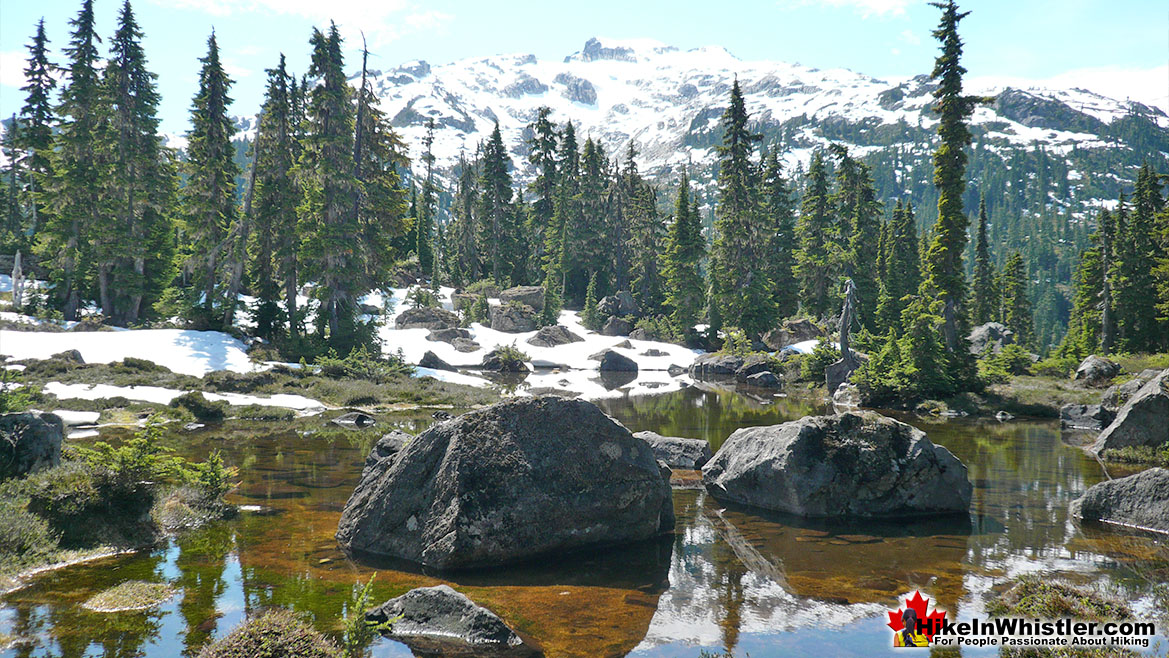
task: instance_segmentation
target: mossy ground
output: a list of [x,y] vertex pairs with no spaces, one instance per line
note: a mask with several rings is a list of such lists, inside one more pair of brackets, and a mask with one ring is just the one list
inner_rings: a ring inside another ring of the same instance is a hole
[[103,591],[92,597],[82,605],[87,609],[97,612],[118,612],[150,609],[163,603],[175,596],[176,590],[171,585],[162,583],[152,583],[141,581],[128,581]]

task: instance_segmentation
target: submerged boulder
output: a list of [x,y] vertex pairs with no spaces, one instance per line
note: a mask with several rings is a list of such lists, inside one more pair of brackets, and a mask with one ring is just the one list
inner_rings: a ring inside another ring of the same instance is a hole
[[632,435],[648,443],[653,451],[656,458],[670,468],[693,470],[701,469],[713,455],[708,442],[702,439],[698,439],[675,437],[667,437],[651,431],[641,431]]
[[439,330],[455,328],[460,325],[460,319],[455,313],[439,308],[423,308],[408,309],[397,316],[395,323],[396,329],[404,329],[423,328],[433,330]]
[[714,498],[805,517],[902,517],[967,512],[973,493],[966,466],[942,446],[934,445],[921,430],[873,412],[851,412],[828,416],[808,417],[779,425],[739,429],[731,435],[703,470],[703,482]]
[[1162,468],[1151,468],[1135,475],[1099,483],[1089,488],[1084,496],[1071,503],[1071,512],[1074,517],[1090,522],[1101,521],[1169,533],[1169,470]]
[[64,433],[64,423],[60,417],[53,413],[23,412],[0,415],[0,479],[23,476],[35,471],[55,466],[60,463],[61,450]]
[[554,325],[541,328],[535,335],[526,340],[527,343],[535,346],[544,347],[552,347],[577,342],[583,342],[584,339],[572,332],[562,325]]
[[1114,419],[1102,432],[1093,446],[1095,452],[1132,446],[1157,448],[1169,444],[1169,369],[1166,369],[1139,389],[1124,405]]
[[468,598],[447,585],[417,588],[388,601],[366,613],[366,620],[375,624],[394,620],[388,636],[407,644],[416,655],[467,656],[506,656],[537,655],[536,651],[524,645],[523,640],[501,619],[491,611],[474,603]]
[[620,544],[648,539],[673,527],[672,497],[668,482],[664,481],[651,448],[589,402],[552,397],[509,400],[434,426],[410,441],[385,470],[368,469],[344,508],[336,536],[342,547],[356,553],[401,558],[441,569],[485,567],[591,547]]
[[1083,360],[1075,372],[1074,379],[1085,383],[1091,386],[1099,386],[1106,383],[1121,373],[1121,367],[1113,361],[1096,355],[1091,355]]

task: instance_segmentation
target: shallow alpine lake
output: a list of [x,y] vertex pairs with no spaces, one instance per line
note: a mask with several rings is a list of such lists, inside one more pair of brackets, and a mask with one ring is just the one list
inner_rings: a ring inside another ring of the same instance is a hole
[[[447,582],[540,644],[548,656],[691,656],[730,649],[737,656],[870,656],[894,654],[885,611],[898,608],[897,598],[918,590],[962,620],[982,615],[984,597],[1005,579],[1024,573],[1053,574],[1090,585],[1130,601],[1139,616],[1166,615],[1164,599],[1154,594],[1169,572],[1169,550],[1164,539],[1079,526],[1067,514],[1068,503],[1105,476],[1102,467],[1084,452],[1063,442],[1057,422],[939,419],[900,415],[956,454],[969,468],[975,492],[969,518],[838,525],[803,521],[721,504],[699,489],[674,490],[677,529],[661,541],[614,550],[568,556],[558,561],[459,575],[428,574],[401,564],[355,564],[340,552],[333,537],[341,509],[357,482],[368,448],[393,426],[416,433],[433,422],[427,410],[382,417],[374,428],[344,431],[318,417],[286,423],[231,423],[190,431],[175,427],[167,439],[179,454],[197,459],[218,448],[240,471],[241,486],[229,499],[243,509],[237,518],[212,525],[153,550],[68,567],[34,577],[26,587],[0,597],[0,633],[32,640],[0,652],[3,658],[54,656],[162,657],[193,656],[208,640],[222,636],[249,614],[273,605],[291,608],[311,619],[320,630],[336,635],[353,587],[376,573],[376,602],[418,587]],[[726,391],[702,386],[661,395],[603,400],[597,404],[632,430],[707,439],[715,449],[738,427],[777,423],[828,410],[819,400]],[[180,595],[150,612],[92,613],[80,607],[90,596],[129,579],[173,583]],[[371,648],[371,656],[411,656],[406,646],[384,638]]]

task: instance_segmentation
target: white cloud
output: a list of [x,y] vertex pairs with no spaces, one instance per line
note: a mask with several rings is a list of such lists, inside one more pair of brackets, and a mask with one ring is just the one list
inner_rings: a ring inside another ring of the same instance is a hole
[[788,8],[810,6],[826,6],[834,8],[849,8],[865,18],[876,16],[882,17],[903,15],[908,7],[916,3],[915,0],[779,0],[779,4]]
[[352,44],[360,42],[360,32],[364,33],[372,45],[389,43],[410,32],[438,29],[454,17],[442,12],[422,9],[408,0],[335,0],[324,2],[320,0],[151,0],[157,4],[169,7],[201,11],[216,16],[229,16],[241,14],[277,14],[303,17],[320,26],[327,25],[330,20],[336,22],[346,40]]
[[17,88],[20,88],[26,84],[23,70],[26,65],[27,52],[19,50],[15,51],[0,51],[0,85]]
[[921,44],[920,36],[912,30],[906,29],[900,33],[900,39],[907,44],[916,46]]
[[1009,86],[1019,88],[1037,87],[1060,88],[1081,88],[1118,100],[1128,99],[1159,108],[1169,113],[1169,64],[1146,69],[1111,67],[1096,67],[1072,70],[1047,78],[1032,78],[1000,76],[972,77],[967,84],[972,88],[999,88]]

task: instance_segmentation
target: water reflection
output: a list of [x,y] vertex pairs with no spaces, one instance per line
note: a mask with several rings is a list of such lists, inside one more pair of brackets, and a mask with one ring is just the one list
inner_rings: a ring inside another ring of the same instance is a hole
[[[675,490],[676,532],[661,542],[573,555],[558,561],[456,575],[430,573],[404,564],[347,559],[333,538],[340,511],[355,484],[370,445],[392,425],[414,433],[433,421],[420,411],[367,430],[334,430],[318,419],[299,420],[288,426],[242,424],[171,435],[178,453],[199,458],[216,448],[241,469],[243,481],[233,501],[248,506],[239,518],[201,530],[163,548],[52,572],[2,599],[0,632],[33,640],[0,652],[4,658],[47,656],[193,656],[206,641],[223,635],[247,615],[271,606],[291,607],[333,635],[354,586],[378,572],[374,598],[383,600],[417,587],[446,582],[494,611],[553,656],[696,655],[698,647],[736,649],[757,656],[816,654],[819,634],[831,632],[833,645],[848,654],[869,655],[875,641],[887,641],[881,616],[896,596],[920,587],[963,618],[979,612],[983,593],[1005,576],[1031,571],[1071,574],[1106,585],[1147,608],[1157,604],[1150,594],[1169,572],[1165,546],[1152,539],[1081,527],[1068,519],[1067,503],[1104,477],[1098,465],[1078,449],[1064,445],[1053,423],[942,421],[903,416],[967,463],[975,488],[971,515],[954,520],[850,524],[813,523],[720,503],[699,490]],[[738,427],[775,423],[826,410],[819,400],[797,397],[751,397],[715,388],[696,387],[661,396],[604,400],[600,406],[632,429],[708,439],[716,447]],[[182,594],[153,611],[113,615],[94,614],[79,607],[90,595],[129,579],[172,582]],[[374,649],[377,656],[410,656],[408,648],[385,639]]]

